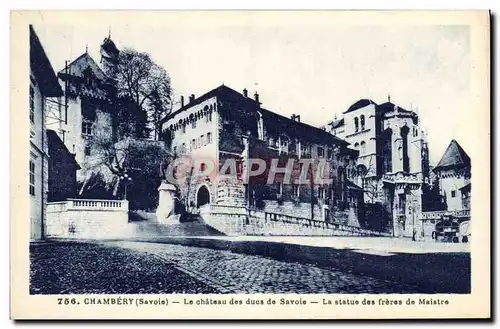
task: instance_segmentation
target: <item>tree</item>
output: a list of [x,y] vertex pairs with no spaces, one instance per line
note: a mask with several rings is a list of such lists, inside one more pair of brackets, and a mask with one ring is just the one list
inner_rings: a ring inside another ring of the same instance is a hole
[[150,55],[144,52],[139,52],[131,48],[126,48],[120,51],[116,64],[107,64],[104,69],[108,75],[114,82],[118,104],[124,103],[128,106],[123,107],[117,106],[121,109],[121,114],[123,118],[135,118],[136,122],[134,131],[122,131],[123,135],[135,133],[135,137],[148,137],[150,132],[153,131],[154,140],[158,139],[161,130],[160,121],[171,109],[171,83],[169,75],[164,68],[156,64],[152,59]]
[[367,166],[361,164],[357,166],[357,173],[361,180],[361,185],[368,202],[373,203],[377,202],[380,198],[383,190],[382,186],[376,178],[372,179],[369,177],[372,177],[375,170],[375,166],[373,162],[373,158],[371,156]]

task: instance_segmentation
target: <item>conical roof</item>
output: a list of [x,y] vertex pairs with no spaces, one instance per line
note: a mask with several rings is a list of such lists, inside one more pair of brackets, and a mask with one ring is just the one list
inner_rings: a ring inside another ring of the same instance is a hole
[[457,167],[470,167],[471,163],[470,157],[466,153],[456,140],[452,140],[438,164],[434,169],[435,170],[450,168]]

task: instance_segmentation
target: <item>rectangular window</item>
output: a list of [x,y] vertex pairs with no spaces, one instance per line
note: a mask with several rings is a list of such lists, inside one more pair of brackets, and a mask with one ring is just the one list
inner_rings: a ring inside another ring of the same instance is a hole
[[206,113],[205,119],[207,123],[212,121],[212,113],[208,113],[207,115]]
[[211,133],[207,133],[207,143],[210,144],[212,143],[212,135]]
[[183,123],[182,128],[182,133],[185,133],[186,131],[186,127]]
[[292,195],[298,197],[299,197],[300,193],[300,190],[298,185],[294,184],[292,184]]
[[180,150],[181,154],[187,153],[186,152],[186,144],[184,143],[182,143],[181,148],[181,152]]
[[196,128],[196,120],[193,119],[192,123],[191,121],[191,126],[193,129]]
[[203,146],[207,145],[207,141],[205,137],[205,135],[201,135],[201,140],[202,146]]
[[324,199],[325,195],[325,191],[323,187],[319,187],[318,190],[318,198],[323,199]]
[[92,135],[92,122],[84,121],[82,123],[82,134],[85,135]]
[[317,148],[318,157],[324,157],[324,148],[320,147]]
[[456,190],[452,190],[451,193],[451,197],[454,198],[456,197]]
[[30,195],[34,196],[35,194],[35,164],[34,162],[30,160],[29,163],[29,191]]
[[35,98],[34,89],[30,84],[29,93],[29,102],[30,114],[29,112],[30,117],[30,121],[31,123],[35,123]]
[[89,145],[85,146],[84,152],[85,156],[90,156],[91,154],[91,147],[92,146]]
[[197,149],[196,148],[196,140],[194,139],[191,140],[191,144],[190,147],[191,145],[191,150]]

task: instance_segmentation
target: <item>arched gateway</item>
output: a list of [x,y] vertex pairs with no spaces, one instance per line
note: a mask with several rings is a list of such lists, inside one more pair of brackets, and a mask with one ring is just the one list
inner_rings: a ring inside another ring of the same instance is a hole
[[210,202],[210,194],[208,188],[204,185],[203,185],[198,189],[197,196],[197,207],[200,207],[206,204],[209,204]]

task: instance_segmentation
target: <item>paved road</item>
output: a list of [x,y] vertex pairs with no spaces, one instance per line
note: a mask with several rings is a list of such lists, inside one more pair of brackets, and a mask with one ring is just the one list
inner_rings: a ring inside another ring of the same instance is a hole
[[331,268],[322,268],[312,265],[283,262],[263,257],[233,253],[228,251],[168,244],[125,241],[104,242],[104,245],[128,249],[134,252],[146,253],[169,264],[173,265],[176,269],[200,281],[221,293],[412,293],[418,291],[416,287],[379,279],[342,272]]

